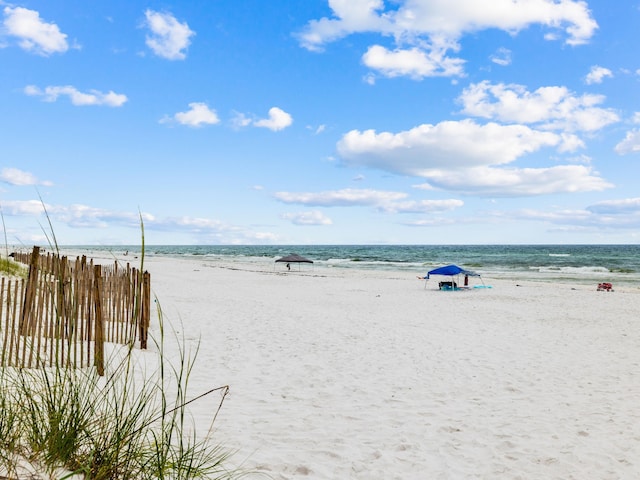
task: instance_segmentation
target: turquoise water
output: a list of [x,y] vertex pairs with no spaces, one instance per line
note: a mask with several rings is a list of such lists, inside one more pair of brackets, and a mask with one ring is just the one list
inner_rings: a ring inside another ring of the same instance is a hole
[[[274,260],[290,253],[296,253],[314,261],[314,268],[349,268],[391,270],[404,270],[422,274],[433,268],[453,263],[480,273],[485,277],[516,278],[586,282],[615,281],[640,285],[640,245],[413,245],[317,245],[257,246],[146,246],[146,256],[192,257],[198,256],[211,261],[218,259],[233,260],[243,258]],[[78,250],[140,253],[140,246],[87,246],[83,247],[68,247]]]

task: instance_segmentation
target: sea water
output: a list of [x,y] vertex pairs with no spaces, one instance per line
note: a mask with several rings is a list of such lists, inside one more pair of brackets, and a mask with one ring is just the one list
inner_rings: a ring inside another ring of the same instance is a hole
[[[281,245],[245,246],[195,245],[165,246],[158,245],[145,247],[145,256],[200,257],[204,261],[240,261],[255,260],[270,262],[294,252],[313,261],[313,269],[332,268],[350,268],[405,271],[412,274],[423,275],[432,269],[443,265],[454,264],[481,274],[485,278],[502,278],[585,283],[606,282],[640,285],[640,245]],[[100,246],[68,247],[77,250],[96,251],[129,252],[133,255],[140,255],[140,246]]]

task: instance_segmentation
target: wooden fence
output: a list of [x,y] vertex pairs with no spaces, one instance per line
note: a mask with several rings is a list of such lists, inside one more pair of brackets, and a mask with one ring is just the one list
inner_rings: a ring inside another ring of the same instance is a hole
[[57,365],[79,367],[95,365],[100,375],[104,374],[104,342],[132,345],[139,340],[141,348],[146,348],[150,318],[150,275],[129,266],[123,267],[116,262],[110,266],[95,265],[84,256],[70,262],[67,257],[49,254],[41,255],[37,246],[32,253],[13,253],[14,260],[30,265],[27,279],[0,279],[0,365],[28,368]]

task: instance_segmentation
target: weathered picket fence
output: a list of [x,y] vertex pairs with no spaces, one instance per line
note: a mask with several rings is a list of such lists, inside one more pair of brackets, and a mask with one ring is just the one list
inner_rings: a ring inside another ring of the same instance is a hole
[[128,266],[123,267],[116,262],[110,266],[95,265],[84,256],[70,262],[68,257],[50,254],[40,254],[38,246],[30,253],[12,253],[14,260],[30,265],[27,280],[2,278],[0,284],[0,365],[27,368],[50,366],[68,366],[79,368],[95,365],[100,375],[104,373],[104,342],[118,343],[133,346],[138,340],[142,349],[146,348],[150,318],[150,274]]

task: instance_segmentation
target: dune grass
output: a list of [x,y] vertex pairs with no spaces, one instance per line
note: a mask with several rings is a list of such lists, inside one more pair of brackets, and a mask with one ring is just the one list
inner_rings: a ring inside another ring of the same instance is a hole
[[[244,475],[225,467],[231,453],[212,440],[211,429],[200,438],[188,411],[188,381],[195,359],[180,346],[179,360],[172,366],[164,356],[164,339],[162,334],[158,344],[157,369],[148,375],[141,366],[139,356],[157,353],[134,351],[125,345],[115,349],[110,360],[117,364],[108,370],[106,377],[98,377],[95,368],[78,369],[62,366],[32,369],[0,368],[0,477],[22,478],[26,471],[47,473],[42,478],[106,479],[233,479]],[[217,410],[211,413],[213,422],[228,390],[227,386],[211,389],[207,394],[220,393],[221,399]],[[40,478],[30,473],[28,478]]]
[[[188,351],[184,342],[171,330],[178,347],[177,361],[171,363],[165,354],[166,328],[160,304],[156,298],[159,334],[151,337],[155,347],[154,351],[135,350],[132,345],[112,346],[104,376],[99,376],[95,367],[78,369],[66,365],[44,366],[32,369],[0,367],[0,478],[15,479],[90,479],[94,480],[157,479],[181,480],[203,478],[217,480],[239,478],[247,474],[227,467],[231,453],[216,442],[212,436],[214,422],[228,391],[228,386],[217,387],[189,400],[189,380],[198,352]],[[211,424],[205,435],[198,432],[194,420],[189,414],[189,404],[215,392],[221,396],[216,409],[212,410]],[[52,232],[50,245],[59,252],[55,236]],[[144,227],[141,220],[142,237],[144,253]],[[4,264],[0,261],[0,275]]]
[[0,275],[15,277],[25,278],[27,274],[27,269],[22,265],[16,262],[9,258],[2,257],[0,260]]

